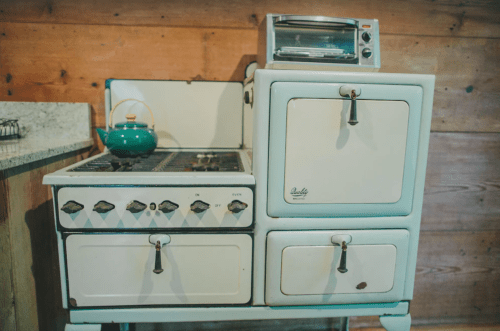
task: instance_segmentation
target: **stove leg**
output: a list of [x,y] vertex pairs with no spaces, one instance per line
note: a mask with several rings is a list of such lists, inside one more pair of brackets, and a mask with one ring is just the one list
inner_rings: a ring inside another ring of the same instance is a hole
[[410,331],[411,322],[411,318],[410,314],[406,314],[408,315],[390,315],[380,316],[380,321],[383,327],[388,331]]
[[65,329],[65,331],[101,331],[101,324],[66,324]]
[[120,326],[120,331],[128,331],[130,330],[129,323],[121,323]]
[[349,329],[349,318],[347,317],[341,317],[340,320],[340,327],[339,331],[348,331]]

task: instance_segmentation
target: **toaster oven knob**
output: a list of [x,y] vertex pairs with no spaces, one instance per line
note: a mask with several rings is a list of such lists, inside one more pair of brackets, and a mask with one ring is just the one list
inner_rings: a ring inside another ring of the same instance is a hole
[[169,213],[174,211],[179,208],[179,205],[175,203],[168,200],[164,200],[158,207],[158,209],[164,213]]
[[233,200],[232,202],[228,204],[228,210],[233,213],[238,213],[242,211],[248,207],[248,204],[245,203],[238,200]]
[[367,44],[372,38],[372,37],[371,33],[370,33],[366,31],[362,33],[362,37],[363,41],[365,41]]
[[365,58],[370,58],[372,55],[372,50],[369,48],[364,48],[362,51],[362,56]]
[[94,211],[95,211],[98,213],[106,213],[114,209],[115,207],[116,206],[112,204],[102,200],[95,204],[93,210]]
[[76,213],[84,208],[84,205],[81,204],[76,202],[77,201],[70,200],[72,201],[69,201],[65,204],[62,206],[61,210],[67,213],[68,214]]
[[191,211],[192,211],[195,213],[200,213],[205,211],[210,208],[210,204],[204,202],[200,200],[197,200],[191,204],[190,207]]
[[132,202],[127,205],[126,210],[130,211],[132,213],[137,213],[142,211],[146,209],[147,207],[147,205],[136,200],[133,200]]

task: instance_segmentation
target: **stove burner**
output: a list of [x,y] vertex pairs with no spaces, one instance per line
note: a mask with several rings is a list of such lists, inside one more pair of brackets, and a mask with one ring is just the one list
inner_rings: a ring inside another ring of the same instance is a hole
[[71,170],[75,172],[192,172],[204,171],[207,172],[238,172],[243,171],[242,163],[238,152],[207,152],[203,153],[197,152],[183,152],[154,152],[147,157],[127,158],[119,158],[112,155],[105,155]]

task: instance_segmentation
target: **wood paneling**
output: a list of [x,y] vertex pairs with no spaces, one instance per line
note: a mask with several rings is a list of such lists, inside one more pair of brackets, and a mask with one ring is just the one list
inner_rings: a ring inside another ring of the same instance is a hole
[[460,231],[465,230],[500,230],[500,134],[496,133],[477,134],[473,133],[431,133],[426,180],[421,229],[426,230]]
[[500,300],[500,287],[498,283],[500,276],[500,230],[494,231],[459,231],[421,232],[419,246],[419,258],[417,264],[414,295],[410,308],[412,319],[418,322],[427,324],[432,323],[437,324],[447,319],[454,318],[462,319],[466,323],[467,319],[476,320],[478,316],[485,321],[500,323]]
[[[0,82],[0,100],[29,101],[86,102],[92,104],[92,122],[94,127],[104,127],[104,81],[109,78],[135,79],[242,81],[245,65],[254,60],[257,49],[257,30],[249,30],[206,28],[187,28],[86,25],[0,23],[0,74],[3,78]],[[470,38],[452,38],[421,36],[384,35],[381,41],[382,72],[436,74],[436,86],[432,130],[437,131],[459,131],[500,132],[500,82],[497,78],[500,74],[500,46],[500,39]]]
[[480,1],[449,0],[431,1],[398,1],[370,0],[335,1],[293,0],[286,1],[272,0],[227,0],[213,1],[205,0],[189,1],[175,0],[171,1],[153,0],[138,1],[130,0],[116,2],[87,0],[83,1],[45,0],[8,0],[0,3],[0,21],[20,22],[90,24],[153,26],[219,27],[243,29],[255,29],[266,13],[284,13],[341,17],[376,18],[380,20],[380,30],[383,34],[444,36],[451,37],[463,36],[470,37],[500,37],[500,4],[495,0]]

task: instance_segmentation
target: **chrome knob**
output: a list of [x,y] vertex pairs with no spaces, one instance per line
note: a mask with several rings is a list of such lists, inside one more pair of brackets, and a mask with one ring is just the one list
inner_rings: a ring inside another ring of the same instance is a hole
[[169,213],[174,211],[179,208],[179,205],[169,200],[164,200],[158,207],[158,209],[164,213]]
[[197,200],[191,204],[190,207],[191,211],[192,211],[195,213],[200,213],[205,211],[210,208],[210,204],[204,202],[200,200]]
[[228,204],[228,210],[233,213],[238,213],[242,211],[248,207],[248,204],[245,203],[238,200],[233,200],[232,202]]
[[84,209],[84,205],[72,200],[70,201],[69,201],[62,206],[61,210],[69,214],[75,213],[83,209]]
[[95,204],[93,210],[94,211],[95,211],[98,213],[106,213],[114,209],[115,207],[116,206],[103,200],[102,200]]
[[126,210],[130,211],[132,213],[137,213],[142,211],[146,209],[147,207],[147,205],[136,200],[133,200],[132,202],[127,205]]

